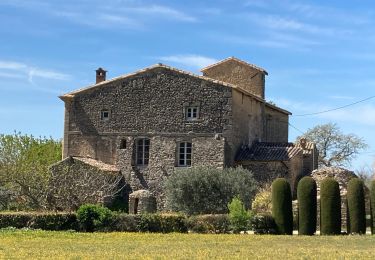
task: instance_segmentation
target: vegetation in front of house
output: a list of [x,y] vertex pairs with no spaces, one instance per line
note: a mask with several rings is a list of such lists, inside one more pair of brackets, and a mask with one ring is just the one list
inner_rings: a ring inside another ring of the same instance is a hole
[[66,232],[34,231],[26,230],[22,231],[4,230],[0,232],[0,259],[7,259],[13,258],[22,259],[147,259],[255,259],[272,259],[276,258],[292,259],[373,259],[374,252],[375,236],[275,236],[261,236],[218,234],[209,234],[205,235],[172,233],[168,234],[146,233],[88,233]]
[[41,209],[45,207],[47,203],[47,197],[49,180],[50,174],[48,169],[50,165],[61,159],[61,141],[56,141],[51,138],[41,137],[35,137],[31,135],[24,135],[20,133],[15,133],[11,135],[0,134],[0,210],[20,210]]
[[293,231],[293,223],[292,202],[292,198],[290,185],[285,178],[277,178],[272,184],[272,216],[274,217],[277,228],[278,234],[287,234],[291,235]]
[[317,186],[315,181],[313,178],[306,176],[301,179],[298,184],[297,190],[298,208],[298,235],[312,235],[316,232],[317,220]]
[[371,183],[370,188],[370,206],[371,218],[371,226],[372,234],[375,234],[375,181],[374,179]]
[[165,187],[166,189],[167,205],[170,210],[177,212],[182,212],[189,215],[206,214],[221,214],[229,212],[227,206],[235,196],[238,196],[244,204],[246,209],[250,208],[250,204],[256,192],[257,184],[253,177],[252,173],[242,168],[243,167],[219,169],[211,167],[195,167],[187,169],[178,170],[167,179]]
[[320,208],[321,210],[320,225],[321,234],[326,235],[336,235],[341,233],[341,202],[339,186],[338,182],[331,178],[327,178],[322,181],[320,189]]
[[364,186],[363,181],[357,178],[354,178],[349,181],[347,191],[348,219],[348,232],[352,234],[366,234],[366,218],[365,205]]
[[229,218],[231,225],[231,229],[232,229],[234,233],[238,233],[242,231],[246,231],[250,229],[250,221],[252,217],[252,212],[245,209],[245,207],[239,197],[235,196],[232,200],[228,205],[229,213]]

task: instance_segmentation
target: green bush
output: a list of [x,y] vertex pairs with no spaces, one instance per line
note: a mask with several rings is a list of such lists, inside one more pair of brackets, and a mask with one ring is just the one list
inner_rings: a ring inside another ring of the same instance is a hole
[[0,228],[14,227],[15,228],[27,228],[38,229],[59,231],[60,230],[77,230],[78,224],[76,214],[72,213],[60,213],[38,212],[8,212],[6,213],[0,213]]
[[266,213],[262,213],[254,216],[251,221],[251,227],[255,234],[277,234],[277,229],[275,221],[271,214]]
[[298,235],[312,235],[316,232],[317,216],[317,186],[315,181],[313,178],[306,176],[299,181],[297,189],[298,207]]
[[86,204],[81,206],[80,207],[77,211],[77,218],[80,225],[83,230],[87,232],[92,232],[100,230],[101,228],[105,228],[111,221],[113,216],[112,211],[105,207],[103,207],[99,205],[90,204]]
[[292,198],[290,186],[289,182],[284,178],[277,178],[272,184],[272,215],[275,221],[277,228],[277,232],[280,234],[287,234],[292,235],[293,231],[293,223],[292,202]]
[[374,235],[375,233],[375,180],[372,180],[370,186],[370,206],[371,222],[371,226],[370,224],[372,234]]
[[195,233],[206,233],[204,234],[210,233],[215,234],[224,233],[228,233],[231,229],[230,225],[229,216],[226,214],[213,214],[211,215],[202,215],[190,216],[187,220],[187,226],[189,230]]
[[231,225],[231,227],[234,233],[238,233],[242,231],[246,231],[249,229],[250,225],[250,221],[252,216],[251,211],[247,211],[244,206],[241,200],[237,196],[232,199],[231,203],[228,204],[229,212],[229,218]]
[[159,214],[141,214],[138,225],[138,230],[141,232],[150,232],[167,233],[174,232],[185,233],[187,232],[186,219],[185,215]]
[[363,181],[357,178],[354,178],[349,181],[347,188],[347,193],[348,217],[348,228],[349,226],[348,232],[352,234],[366,234],[366,214],[365,207],[364,186]]
[[211,167],[193,167],[185,169],[179,169],[168,178],[165,184],[167,202],[167,206],[171,211],[183,212],[189,215],[227,213],[228,211],[227,205],[233,197],[238,195],[245,205],[246,209],[250,208],[250,203],[256,190],[257,184],[253,177],[252,173],[240,167],[236,168],[231,168],[219,169]]
[[114,213],[110,224],[105,231],[129,232],[139,232],[139,226],[141,215],[137,215],[124,213]]
[[341,202],[339,186],[338,182],[331,178],[327,178],[322,181],[320,191],[320,227],[322,235],[336,235],[341,233]]

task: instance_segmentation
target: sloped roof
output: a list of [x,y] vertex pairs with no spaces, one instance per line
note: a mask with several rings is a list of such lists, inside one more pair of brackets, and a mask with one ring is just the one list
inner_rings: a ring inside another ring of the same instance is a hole
[[287,161],[299,153],[302,152],[302,148],[297,147],[292,143],[286,143],[264,142],[254,142],[251,146],[247,146],[241,149],[238,153],[235,160],[238,161],[248,161],[246,160],[255,161]]
[[295,146],[301,148],[303,150],[303,154],[311,154],[316,147],[315,143],[307,141],[306,141],[305,145],[303,145],[299,142],[296,142]]
[[240,87],[236,85],[199,75],[186,71],[175,68],[164,64],[159,63],[149,67],[127,74],[117,77],[95,84],[82,88],[72,91],[59,97],[63,100],[72,99],[75,95],[98,88],[105,87],[107,84],[118,80],[130,78],[137,75],[159,68],[163,68],[172,71],[200,79],[232,88],[263,103],[267,106],[274,109],[286,114],[291,115],[291,112],[284,109],[278,107],[267,102],[263,99]]
[[82,157],[73,157],[74,160],[78,160],[84,163],[97,168],[103,171],[115,172],[119,172],[119,169],[114,165],[107,164],[101,161],[90,158]]
[[264,69],[255,65],[242,60],[232,56],[225,59],[213,64],[203,68],[200,70],[203,72],[209,69],[220,65],[229,61],[235,61],[242,64],[246,66],[248,66],[261,72],[265,74],[266,75],[268,75],[268,72]]

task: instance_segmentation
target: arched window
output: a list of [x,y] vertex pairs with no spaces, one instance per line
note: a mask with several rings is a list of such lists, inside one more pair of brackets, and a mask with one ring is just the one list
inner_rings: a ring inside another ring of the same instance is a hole
[[136,141],[136,164],[140,166],[148,165],[149,161],[149,153],[150,143],[150,139],[146,138],[141,138]]
[[178,144],[178,166],[183,167],[187,167],[191,166],[192,150],[192,143],[190,142],[181,142],[179,143]]

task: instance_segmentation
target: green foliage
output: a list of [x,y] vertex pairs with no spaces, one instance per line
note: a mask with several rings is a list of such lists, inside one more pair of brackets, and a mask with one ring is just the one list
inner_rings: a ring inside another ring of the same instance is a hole
[[267,213],[271,214],[272,212],[272,198],[271,187],[269,186],[261,189],[255,196],[253,202],[252,200],[252,204],[251,208],[253,212],[258,213]]
[[267,213],[262,213],[254,216],[251,221],[251,227],[255,234],[277,234],[277,227],[274,219],[272,215]]
[[372,234],[375,234],[375,180],[373,180],[371,181],[370,190],[370,199],[371,217],[371,228]]
[[339,186],[338,182],[331,178],[326,178],[321,182],[320,195],[320,229],[322,235],[336,235],[341,233],[341,202]]
[[46,195],[46,190],[48,186],[49,174],[48,167],[61,159],[61,141],[57,141],[50,138],[35,137],[18,133],[11,135],[0,135],[0,186],[2,186],[2,190],[6,190],[9,196],[0,200],[0,209],[39,209],[45,207]]
[[190,216],[187,220],[187,226],[189,230],[195,233],[203,233],[207,234],[210,233],[212,234],[227,233],[231,230],[231,226],[229,218],[230,217],[226,214],[212,214],[210,215],[200,215]]
[[366,234],[366,218],[365,205],[364,190],[364,186],[363,181],[357,178],[354,178],[349,181],[347,188],[347,192],[348,218],[349,233],[354,234]]
[[298,225],[299,235],[312,235],[316,232],[317,216],[317,186],[315,181],[313,178],[306,176],[299,181],[297,189],[298,207]]
[[84,231],[88,232],[92,232],[97,231],[106,226],[111,222],[113,216],[112,211],[105,207],[99,206],[100,205],[89,204],[85,204],[80,207],[77,211],[77,218],[79,223]]
[[78,224],[76,216],[74,213],[57,213],[19,212],[10,212],[8,213],[0,213],[0,228],[14,227],[15,228],[29,228],[34,229],[53,230],[57,231],[64,230],[69,230],[74,229],[75,231],[78,227]]
[[255,193],[257,184],[253,177],[252,173],[240,167],[236,168],[231,168],[219,169],[211,167],[193,167],[191,168],[178,170],[169,177],[165,184],[167,203],[168,208],[173,211],[183,212],[189,215],[201,214],[228,213],[227,205],[234,196],[238,196],[244,202],[246,210],[250,207],[250,203]]
[[242,202],[238,196],[237,196],[232,199],[232,201],[228,204],[229,214],[229,218],[231,225],[231,227],[234,233],[238,233],[241,231],[247,231],[249,228],[252,215],[251,211],[247,211],[244,206]]
[[138,230],[142,232],[153,232],[166,233],[175,232],[186,233],[188,230],[185,221],[185,215],[175,215],[167,214],[163,215],[157,214],[142,214],[139,221],[138,226]]
[[284,178],[277,178],[272,184],[272,215],[275,221],[277,228],[277,232],[280,234],[286,234],[291,235],[293,232],[293,223],[292,202],[292,198],[290,186],[289,182]]

